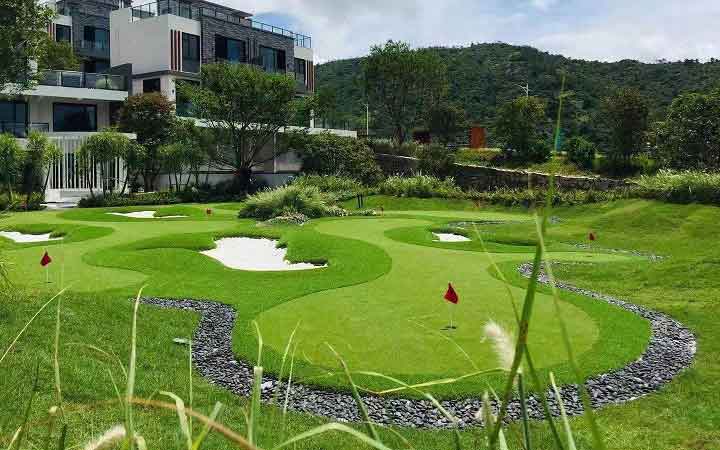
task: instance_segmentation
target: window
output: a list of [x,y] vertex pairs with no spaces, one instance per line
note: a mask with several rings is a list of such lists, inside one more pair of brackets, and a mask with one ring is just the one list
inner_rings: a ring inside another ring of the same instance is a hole
[[261,65],[266,72],[286,72],[286,55],[285,51],[277,49],[261,46],[260,49]]
[[143,92],[146,93],[157,92],[161,92],[161,82],[160,78],[154,78],[143,80]]
[[55,103],[53,106],[53,132],[92,132],[97,131],[97,107],[92,105]]
[[225,36],[216,35],[215,40],[215,55],[217,60],[222,60],[234,63],[247,63],[247,43],[244,41],[223,37]]
[[56,42],[65,42],[70,43],[72,40],[71,26],[61,25],[57,24],[56,27]]
[[99,50],[106,50],[110,48],[110,43],[109,30],[97,28],[92,26],[85,26],[83,35],[84,47],[87,48]]
[[300,83],[305,84],[307,75],[306,72],[307,69],[305,60],[297,58],[296,57],[294,62],[295,68],[295,76],[296,80]]
[[182,70],[186,72],[191,72],[196,73],[200,71],[200,40],[198,36],[184,33],[182,35]]
[[107,72],[110,68],[110,63],[106,60],[88,59],[83,62],[84,68],[84,72],[89,73],[103,73]]
[[0,101],[0,133],[10,133],[17,137],[25,137],[27,126],[27,104],[23,102],[5,101]]

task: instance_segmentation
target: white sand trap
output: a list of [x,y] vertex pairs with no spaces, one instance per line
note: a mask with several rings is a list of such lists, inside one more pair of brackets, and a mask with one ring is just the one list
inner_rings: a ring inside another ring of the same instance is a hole
[[467,242],[472,240],[462,235],[449,233],[432,233],[436,237],[435,242]]
[[106,214],[125,217],[139,219],[165,219],[180,218],[184,218],[189,217],[184,215],[164,216],[159,217],[155,217],[156,211],[137,211],[139,212],[121,213],[114,212],[112,213],[108,213]]
[[62,237],[55,238],[51,238],[51,233],[43,234],[26,234],[18,232],[10,231],[0,231],[0,236],[10,239],[17,243],[32,243],[53,241],[62,240]]
[[227,267],[238,270],[255,271],[285,271],[318,269],[326,266],[320,266],[308,263],[291,263],[286,260],[286,249],[276,247],[277,241],[267,239],[245,238],[224,238],[215,242],[217,247],[212,250],[201,252],[203,254],[217,260]]

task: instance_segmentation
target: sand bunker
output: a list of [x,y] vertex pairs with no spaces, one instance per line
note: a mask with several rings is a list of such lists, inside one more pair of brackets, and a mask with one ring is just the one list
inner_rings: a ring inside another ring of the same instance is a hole
[[467,242],[472,240],[462,235],[449,233],[432,233],[436,237],[435,242]]
[[318,269],[327,266],[321,266],[308,263],[291,263],[286,260],[286,249],[276,247],[277,241],[267,239],[245,238],[224,238],[216,241],[217,248],[200,253],[217,260],[227,267],[234,269],[250,271],[285,271]]
[[10,239],[17,243],[32,243],[54,241],[61,240],[62,237],[55,238],[51,238],[51,233],[43,234],[28,234],[12,231],[0,231],[0,236]]
[[155,217],[156,211],[137,211],[139,212],[121,213],[114,212],[112,213],[108,213],[106,214],[125,217],[139,219],[165,219],[180,218],[184,218],[189,217],[184,215],[164,216]]

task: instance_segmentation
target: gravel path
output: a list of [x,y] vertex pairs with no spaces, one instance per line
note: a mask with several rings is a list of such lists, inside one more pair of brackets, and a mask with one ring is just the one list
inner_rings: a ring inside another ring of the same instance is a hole
[[[639,359],[622,368],[590,378],[586,383],[594,408],[631,401],[661,388],[692,363],[696,350],[695,336],[680,323],[666,315],[646,309],[610,296],[558,282],[558,288],[611,304],[637,314],[650,322],[652,332],[648,347]],[[241,396],[249,396],[252,388],[252,365],[236,358],[231,347],[236,311],[230,306],[216,302],[186,299],[143,298],[143,303],[160,307],[193,311],[202,316],[193,341],[193,359],[198,372],[211,382]],[[272,402],[276,392],[280,392],[279,403],[287,402],[289,409],[345,422],[361,420],[352,395],[301,384],[291,384],[288,392],[286,383],[279,383],[273,376],[264,376],[262,386],[262,397],[265,402]],[[420,428],[446,428],[453,425],[426,400],[381,397],[366,394],[364,398],[372,420],[380,424]],[[441,401],[444,407],[457,418],[459,427],[483,425],[474,417],[482,404],[479,398]],[[568,415],[581,415],[583,410],[576,385],[564,385],[560,390]],[[542,419],[544,415],[538,396],[530,396],[527,402],[531,418]],[[520,420],[520,402],[516,399],[509,405],[507,421]],[[548,389],[547,396],[553,415],[560,415],[554,396]],[[526,277],[530,277],[532,264],[524,264],[517,269]],[[549,284],[547,276],[541,273],[539,282]]]

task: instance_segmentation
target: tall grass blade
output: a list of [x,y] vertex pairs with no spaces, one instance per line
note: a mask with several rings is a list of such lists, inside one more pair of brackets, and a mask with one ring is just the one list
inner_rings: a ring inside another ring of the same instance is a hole
[[33,316],[25,325],[13,340],[9,346],[0,358],[0,365],[2,363],[14,347],[17,342],[24,334],[30,326],[36,319],[47,307],[64,293],[66,289],[63,289],[44,304]]
[[192,436],[188,420],[188,416],[186,410],[184,402],[180,397],[173,393],[165,391],[160,391],[159,394],[165,396],[170,397],[175,402],[180,428],[181,431],[185,439],[186,446],[188,450],[192,450],[193,446]]
[[330,423],[315,428],[295,436],[292,438],[275,447],[274,450],[278,450],[298,443],[305,440],[312,438],[331,431],[339,431],[350,435],[367,445],[378,450],[392,450],[380,441],[350,427],[339,423]]
[[54,342],[54,349],[53,362],[55,382],[56,399],[57,405],[64,419],[64,413],[62,405],[63,401],[61,385],[59,357],[60,343],[61,321],[61,311],[62,299],[60,296],[57,303],[56,322]]
[[534,364],[529,350],[526,354],[526,361],[529,373],[531,377],[542,406],[546,420],[550,428],[556,448],[559,450],[564,450],[564,446],[561,438],[554,421],[545,392],[546,392],[546,386],[541,381]]
[[253,388],[252,392],[248,422],[248,429],[247,434],[248,440],[251,445],[256,445],[257,435],[257,424],[260,413],[261,393],[261,389],[263,373],[263,367],[254,366],[254,371]]
[[[193,350],[193,344],[192,339],[188,339],[189,344],[188,347],[188,365],[189,387],[189,406],[192,410],[193,406],[193,398],[194,394],[193,389],[193,356],[192,358]],[[193,422],[192,424],[192,415],[189,418],[189,429],[192,437]]]
[[209,422],[205,424],[200,434],[195,441],[192,446],[192,450],[199,450],[202,444],[210,431],[210,423],[211,422],[215,422],[222,409],[223,405],[221,403],[217,402],[214,407],[214,408],[209,417]]
[[134,302],[131,335],[131,347],[130,358],[128,368],[125,403],[125,422],[127,449],[132,450],[135,448],[135,438],[133,412],[133,401],[135,385],[137,349],[137,318],[140,301],[144,287],[141,287]]
[[521,371],[518,375],[518,387],[520,398],[522,421],[523,435],[525,447],[526,450],[532,450],[532,446],[530,434],[529,423],[529,419],[526,401],[526,396],[524,384],[524,379],[523,374]]
[[368,434],[376,441],[381,442],[379,435],[376,430],[370,417],[364,402],[359,394],[357,386],[353,381],[352,376],[346,363],[344,360],[329,343],[325,343],[335,355],[339,361],[349,383],[351,387],[351,391],[360,412],[362,418],[368,431]]
[[38,360],[35,367],[31,394],[23,415],[23,419],[19,428],[19,433],[14,441],[14,447],[9,448],[19,450],[26,435],[27,435],[29,418],[32,410],[32,406],[39,387],[39,379],[40,361]]
[[573,435],[566,412],[565,406],[561,396],[558,388],[555,382],[554,374],[551,371],[550,376],[551,383],[556,400],[558,403],[561,414],[563,425],[567,438],[568,450],[576,450],[576,446]]
[[282,358],[280,370],[278,376],[278,380],[279,382],[276,387],[273,397],[273,403],[277,403],[280,393],[281,386],[283,379],[284,374],[284,370],[287,358],[296,333],[300,325],[300,321],[299,320],[294,329],[288,339]]

